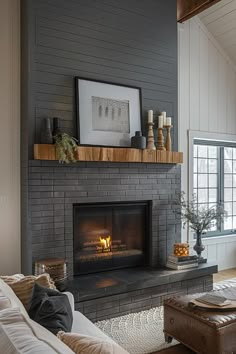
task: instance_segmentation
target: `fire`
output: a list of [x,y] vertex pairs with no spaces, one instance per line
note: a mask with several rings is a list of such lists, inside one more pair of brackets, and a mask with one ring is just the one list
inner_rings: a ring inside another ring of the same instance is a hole
[[103,251],[110,251],[111,249],[111,237],[110,235],[105,237],[100,237],[100,241]]

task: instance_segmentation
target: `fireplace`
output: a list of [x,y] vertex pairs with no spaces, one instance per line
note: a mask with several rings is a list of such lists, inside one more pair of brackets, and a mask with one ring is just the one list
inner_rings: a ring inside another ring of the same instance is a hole
[[151,224],[151,201],[145,201],[137,202],[136,202],[81,204],[74,204],[73,208],[74,222],[74,275],[82,274],[121,268],[141,266],[148,265],[149,259],[149,244]]

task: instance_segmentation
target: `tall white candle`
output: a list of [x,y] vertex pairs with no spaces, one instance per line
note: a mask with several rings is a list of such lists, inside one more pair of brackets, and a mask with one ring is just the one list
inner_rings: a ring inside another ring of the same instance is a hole
[[166,112],[164,111],[162,113],[161,111],[161,115],[163,116],[163,125],[166,125]]
[[148,123],[153,123],[153,110],[148,110]]
[[161,115],[159,116],[158,117],[158,128],[163,128],[164,117]]
[[171,126],[171,117],[166,117],[166,126]]

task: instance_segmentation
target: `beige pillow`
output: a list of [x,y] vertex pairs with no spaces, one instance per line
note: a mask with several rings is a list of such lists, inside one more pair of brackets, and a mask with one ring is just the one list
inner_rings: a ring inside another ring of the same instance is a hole
[[66,333],[61,331],[57,333],[57,337],[67,345],[74,353],[79,354],[127,354],[129,353],[118,345],[118,344],[103,340],[104,339],[99,339],[95,337],[73,333]]
[[0,278],[6,282],[12,289],[20,300],[24,306],[27,310],[29,309],[30,301],[32,293],[32,290],[34,286],[35,282],[42,286],[53,289],[56,289],[54,283],[51,279],[49,275],[50,274],[45,273],[38,276],[32,276],[34,275],[20,277],[13,275],[15,276],[1,276]]

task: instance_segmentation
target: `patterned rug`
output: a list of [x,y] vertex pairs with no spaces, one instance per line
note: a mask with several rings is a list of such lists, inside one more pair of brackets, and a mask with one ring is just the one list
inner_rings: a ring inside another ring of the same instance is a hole
[[163,307],[157,307],[152,309],[115,318],[97,322],[96,325],[104,332],[116,342],[124,348],[131,354],[149,354],[171,346],[177,344],[177,341],[173,340],[171,344],[165,343],[163,332]]

